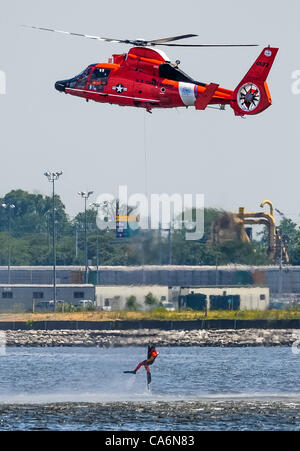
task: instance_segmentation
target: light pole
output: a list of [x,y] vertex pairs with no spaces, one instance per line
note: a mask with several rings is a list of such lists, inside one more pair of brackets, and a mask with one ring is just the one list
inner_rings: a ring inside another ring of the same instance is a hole
[[173,254],[172,237],[172,224],[170,221],[170,224],[168,234],[168,238],[169,256],[169,265],[172,265],[173,258]]
[[84,203],[85,223],[85,238],[84,243],[85,263],[85,283],[89,282],[88,281],[88,259],[87,240],[87,201],[89,197],[89,196],[93,194],[93,191],[88,191],[90,192],[78,192],[78,194],[84,199]]
[[78,226],[79,224],[75,221],[75,248],[75,257],[77,261],[78,255]]
[[14,204],[9,204],[3,203],[2,206],[3,208],[8,209],[8,253],[8,284],[12,283],[11,282],[11,274],[10,270],[11,264],[11,213],[15,206]]
[[159,265],[162,265],[162,225],[160,221],[159,224]]
[[47,235],[48,249],[48,253],[50,253],[50,216],[49,218],[50,214],[50,210],[49,210],[43,215],[46,217],[47,227]]
[[53,292],[54,310],[55,312],[56,306],[56,236],[55,215],[55,181],[57,181],[62,174],[62,171],[52,172],[48,171],[43,174],[48,178],[48,182],[52,183],[52,205],[53,227],[53,232],[52,236],[53,248]]
[[96,243],[96,259],[97,273],[96,280],[98,286],[99,284],[99,229],[97,225],[97,219],[100,206],[101,206],[100,203],[93,203],[89,205],[95,208],[97,212],[96,221],[97,230]]

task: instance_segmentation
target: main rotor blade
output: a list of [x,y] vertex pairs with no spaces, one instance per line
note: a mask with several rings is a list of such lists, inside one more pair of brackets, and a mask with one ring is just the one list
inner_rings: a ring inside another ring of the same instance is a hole
[[167,44],[161,43],[163,44],[158,44],[162,46],[175,47],[219,47],[251,47],[258,46],[258,44]]
[[116,39],[110,38],[84,34],[71,32],[60,30],[34,26],[22,25],[24,27],[38,30],[58,33],[68,35],[82,37],[94,40],[104,41],[112,43],[121,43],[134,45],[141,46],[154,46],[158,45],[162,46],[187,47],[246,47],[257,46],[257,44],[218,44],[214,45],[196,44],[168,44],[167,42],[183,39],[191,37],[196,37],[197,35],[193,34],[189,34],[155,40],[148,40],[138,39],[134,40],[126,39]]
[[43,31],[47,31],[52,32],[59,33],[67,35],[77,36],[95,40],[104,41],[115,43],[131,43],[131,41],[127,40],[122,40],[109,38],[83,34],[54,29],[39,27],[34,26],[22,25],[23,27],[35,29]]
[[192,37],[196,37],[199,35],[193,34],[188,34],[184,35],[181,35],[173,37],[164,38],[160,39],[146,41],[150,44],[161,44],[172,41],[189,38]]

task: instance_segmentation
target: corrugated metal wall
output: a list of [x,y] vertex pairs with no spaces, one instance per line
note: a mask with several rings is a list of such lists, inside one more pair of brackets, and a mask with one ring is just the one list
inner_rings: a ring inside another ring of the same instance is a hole
[[[103,267],[99,269],[100,273],[99,281],[101,285],[138,285],[145,284],[150,285],[155,284],[171,286],[184,286],[188,287],[199,286],[221,285],[225,286],[240,285],[247,285],[268,286],[271,293],[300,293],[300,267],[290,267],[281,269],[277,267],[218,267],[220,268],[212,267],[145,266],[143,269],[139,267]],[[89,278],[89,283],[95,283],[96,279],[96,273],[91,270]]]
[[[99,267],[99,279],[100,285],[158,285],[191,287],[195,286],[226,285],[251,285],[268,286],[271,293],[300,293],[300,267],[286,267],[282,268],[271,266],[260,267],[244,266],[221,266],[217,268],[213,266],[160,266],[126,267],[120,266],[116,267]],[[11,267],[11,284],[53,284],[53,267]],[[84,267],[56,267],[57,283],[68,284],[79,284],[84,282]],[[5,284],[9,281],[7,267],[0,267],[0,283]],[[96,284],[96,270],[89,270],[89,283]]]
[[[10,276],[11,284],[53,284],[53,267],[38,267],[11,267]],[[80,268],[76,267],[57,267],[56,272],[56,279],[57,283],[66,284],[79,284],[83,283],[84,270]],[[8,271],[7,267],[0,267],[0,284],[4,284],[8,283]]]

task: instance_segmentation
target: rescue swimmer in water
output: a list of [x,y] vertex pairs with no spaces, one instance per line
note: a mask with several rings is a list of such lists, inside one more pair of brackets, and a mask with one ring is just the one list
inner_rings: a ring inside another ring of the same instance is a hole
[[153,364],[156,358],[159,354],[160,353],[156,350],[154,345],[148,345],[148,350],[147,359],[139,363],[135,369],[131,371],[124,371],[124,373],[134,374],[138,371],[141,366],[144,366],[147,373],[147,381],[148,387],[151,382],[151,374],[149,366]]

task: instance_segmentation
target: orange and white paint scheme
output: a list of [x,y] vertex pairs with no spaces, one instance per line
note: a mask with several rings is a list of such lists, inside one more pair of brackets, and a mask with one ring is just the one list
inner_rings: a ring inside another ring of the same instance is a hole
[[127,106],[146,108],[148,112],[156,108],[195,107],[196,110],[205,110],[208,105],[220,105],[221,109],[226,105],[230,105],[237,116],[251,115],[258,114],[270,106],[272,102],[266,80],[279,48],[265,47],[257,59],[235,89],[231,90],[220,87],[217,83],[208,83],[197,82],[179,69],[178,65],[171,63],[165,53],[156,49],[145,47],[134,47],[126,54],[114,54],[109,63],[92,64],[76,77],[56,82],[55,87],[58,91],[98,102]]
[[226,105],[230,105],[236,116],[253,115],[260,113],[270,106],[272,102],[266,80],[278,52],[278,48],[268,46],[264,48],[250,69],[235,89],[231,90],[220,87],[218,83],[203,83],[197,81],[179,69],[178,63],[172,64],[166,54],[162,51],[157,49],[157,46],[180,47],[243,47],[256,46],[256,44],[178,44],[173,42],[197,36],[196,34],[187,34],[152,40],[138,39],[116,39],[33,26],[29,28],[113,43],[129,44],[133,46],[127,54],[114,54],[108,63],[93,64],[87,67],[82,73],[70,79],[56,82],[55,87],[58,91],[98,102],[145,108],[149,112],[155,108],[164,108],[193,107],[197,110],[204,110],[210,105],[219,105],[220,109],[224,109]]

